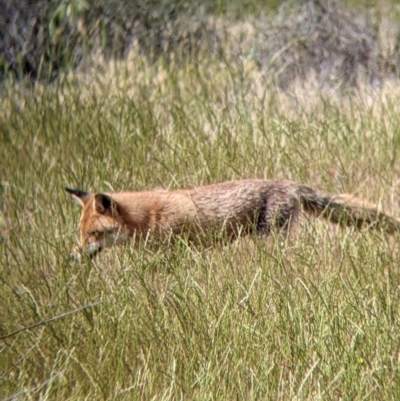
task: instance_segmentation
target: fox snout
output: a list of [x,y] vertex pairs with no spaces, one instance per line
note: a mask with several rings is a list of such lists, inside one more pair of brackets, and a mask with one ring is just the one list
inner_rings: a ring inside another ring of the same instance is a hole
[[99,244],[93,244],[85,249],[83,249],[78,246],[74,246],[70,254],[70,258],[76,262],[80,262],[82,261],[82,257],[83,255],[87,255],[90,259],[94,258],[99,252],[103,250],[103,247]]

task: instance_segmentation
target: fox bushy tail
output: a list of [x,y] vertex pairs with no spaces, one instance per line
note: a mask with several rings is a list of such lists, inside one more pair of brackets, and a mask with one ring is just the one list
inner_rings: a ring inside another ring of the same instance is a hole
[[303,207],[305,211],[316,216],[324,217],[332,222],[337,223],[343,226],[354,226],[360,229],[364,227],[370,229],[381,229],[390,234],[400,231],[400,220],[396,218],[389,216],[382,212],[378,211],[377,206],[363,202],[363,201],[346,194],[342,194],[334,196],[325,195],[318,192],[309,187],[300,185],[297,189],[297,193],[301,201]]

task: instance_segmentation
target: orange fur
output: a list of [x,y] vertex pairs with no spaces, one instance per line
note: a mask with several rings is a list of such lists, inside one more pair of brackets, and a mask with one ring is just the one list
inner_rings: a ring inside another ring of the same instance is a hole
[[162,240],[171,236],[185,234],[190,241],[195,241],[202,235],[214,231],[228,239],[254,231],[267,234],[273,229],[287,232],[291,225],[295,224],[301,207],[308,213],[324,217],[335,223],[360,227],[365,225],[369,228],[382,228],[388,232],[392,232],[400,228],[399,220],[378,211],[374,205],[367,204],[345,195],[332,196],[321,194],[306,186],[287,181],[278,182],[256,179],[232,181],[191,189],[184,189],[172,191],[159,190],[136,192],[102,193],[96,194],[65,188],[82,207],[82,212],[79,225],[81,247],[92,255],[104,248],[133,238],[138,241],[151,233]]

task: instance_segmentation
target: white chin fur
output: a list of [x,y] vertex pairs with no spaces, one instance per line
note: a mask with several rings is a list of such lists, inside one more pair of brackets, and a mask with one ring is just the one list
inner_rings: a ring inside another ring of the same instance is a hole
[[90,255],[97,253],[102,247],[102,246],[99,242],[95,242],[90,244],[87,246],[86,252]]

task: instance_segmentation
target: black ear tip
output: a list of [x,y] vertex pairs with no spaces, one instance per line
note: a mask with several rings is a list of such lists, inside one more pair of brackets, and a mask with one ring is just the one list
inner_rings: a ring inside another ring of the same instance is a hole
[[65,191],[72,195],[74,195],[81,198],[86,196],[90,194],[88,192],[77,189],[72,189],[68,187],[64,187]]

